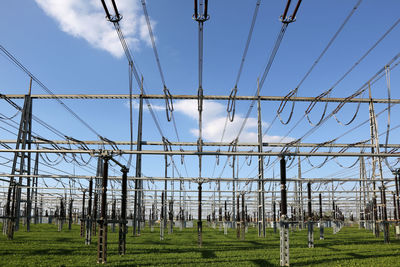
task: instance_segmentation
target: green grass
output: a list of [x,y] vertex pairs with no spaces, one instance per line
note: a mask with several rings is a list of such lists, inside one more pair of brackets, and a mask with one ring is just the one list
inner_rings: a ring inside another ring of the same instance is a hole
[[[195,228],[182,231],[177,230],[171,235],[167,234],[164,241],[160,241],[157,227],[152,234],[147,227],[140,237],[132,237],[131,228],[127,238],[127,255],[118,256],[118,233],[108,232],[108,254],[107,265],[114,266],[164,266],[168,265],[201,266],[215,265],[220,266],[279,266],[279,234],[274,234],[269,228],[266,239],[258,238],[256,228],[249,228],[245,241],[236,239],[236,231],[230,230],[226,236],[217,229],[205,227],[204,231],[202,248],[197,247],[197,234]],[[383,238],[375,238],[371,232],[353,227],[346,227],[334,236],[331,228],[325,228],[325,240],[319,240],[319,229],[315,228],[315,248],[311,249],[307,247],[307,230],[290,232],[290,260],[291,266],[400,266],[400,240],[396,240],[391,229],[391,244],[383,244]],[[70,232],[65,227],[62,232],[58,232],[55,225],[44,224],[40,225],[32,225],[29,233],[24,230],[16,231],[14,240],[8,241],[4,235],[0,235],[0,266],[96,266],[97,236],[93,237],[92,245],[86,246],[83,239],[79,235],[80,228],[75,224]]]

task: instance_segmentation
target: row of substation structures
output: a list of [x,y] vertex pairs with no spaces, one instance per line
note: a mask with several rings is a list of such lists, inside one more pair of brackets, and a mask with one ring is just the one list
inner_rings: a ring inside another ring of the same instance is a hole
[[[127,214],[127,175],[129,170],[105,152],[99,155],[96,177],[89,179],[89,185],[87,189],[83,190],[80,213],[74,200],[71,195],[69,203],[66,198],[60,198],[54,214],[51,210],[47,222],[51,223],[54,218],[60,232],[68,218],[68,229],[75,222],[80,214],[81,234],[87,245],[91,244],[92,236],[98,235],[97,262],[106,263],[107,259],[107,234],[108,224],[114,232],[115,226],[119,224],[119,255],[126,254]],[[37,178],[27,178],[27,186],[22,185],[22,180],[24,176],[30,177],[30,154],[22,151],[30,149],[31,139],[31,112],[25,112],[31,110],[31,97],[26,95],[17,142],[17,148],[22,152],[15,152],[12,173],[16,177],[21,176],[19,182],[11,176],[4,217],[3,231],[9,239],[13,238],[14,231],[19,229],[20,218],[26,218],[25,222],[28,230],[31,218],[30,213],[33,205],[34,214],[33,218],[35,223],[43,222],[43,199],[38,206],[37,189]],[[344,226],[344,215],[334,200],[334,190],[332,186],[332,205],[331,218],[326,221],[322,213],[322,195],[319,193],[319,216],[312,213],[312,201],[311,182],[307,183],[308,214],[302,209],[302,195],[295,194],[295,202],[292,208],[291,217],[288,216],[288,207],[286,183],[286,160],[284,155],[280,159],[281,182],[280,202],[278,206],[274,196],[271,201],[272,225],[276,233],[279,225],[280,238],[281,266],[289,265],[289,229],[303,229],[306,223],[308,231],[308,247],[314,247],[314,225],[318,223],[320,227],[320,239],[324,239],[324,225],[332,226],[335,234]],[[377,237],[383,230],[385,243],[389,243],[389,223],[395,222],[396,236],[399,237],[399,171],[395,170],[395,177],[396,189],[393,193],[394,205],[394,221],[389,222],[388,218],[385,185],[376,188],[374,179],[372,180],[373,192],[369,191],[365,176],[360,180],[359,215],[360,226],[372,230]],[[245,234],[249,225],[257,226],[259,236],[263,236],[266,227],[264,185],[263,179],[261,174],[261,186],[258,192],[256,212],[252,219],[247,212],[246,193],[233,191],[232,210],[228,211],[228,202],[224,203],[224,215],[220,204],[218,212],[218,222],[214,212],[208,215],[208,222],[212,225],[219,225],[226,235],[229,228],[236,229],[238,239],[245,239]],[[160,231],[160,239],[164,239],[164,231],[168,228],[168,233],[173,233],[173,225],[180,221],[180,227],[184,227],[187,221],[193,221],[193,216],[180,205],[177,220],[174,224],[174,199],[168,202],[167,195],[167,186],[161,194]],[[114,197],[111,202],[111,212],[109,212],[107,195],[108,183],[108,161],[112,161],[121,167],[122,179],[122,189],[120,203],[121,210],[118,215],[117,202]],[[136,216],[133,216],[133,223],[134,235],[140,235],[140,228],[144,228],[145,216],[145,206],[142,195],[135,203]],[[203,181],[198,179],[198,236],[199,246],[202,246],[202,231],[201,212],[204,205],[202,201],[202,187]],[[153,229],[158,217],[157,196],[154,196],[148,224]],[[38,154],[37,152],[33,176],[38,174]],[[136,178],[135,193],[143,189]],[[27,188],[26,201],[22,199],[22,190],[25,186]],[[166,159],[165,170],[165,182],[168,176],[167,170],[168,164]],[[21,212],[21,205],[24,201],[26,205],[25,212]],[[378,204],[377,197],[378,191],[382,202]],[[360,165],[363,171],[363,160],[361,156]],[[303,182],[299,182],[300,193]],[[166,144],[166,150],[170,149]]]
[[[98,235],[98,261],[106,263],[107,259],[107,226],[111,223],[111,230],[115,232],[115,225],[119,225],[119,252],[122,256],[125,252],[127,225],[127,206],[126,202],[127,192],[126,184],[127,180],[127,169],[123,166],[121,167],[122,177],[122,184],[121,211],[117,211],[117,202],[115,198],[110,202],[107,198],[108,163],[112,158],[108,156],[99,157],[97,178],[90,179],[88,188],[83,190],[80,215],[81,229],[81,235],[85,240],[85,244],[90,245],[92,236]],[[273,198],[272,204],[273,218],[271,227],[277,230],[277,224],[279,226],[281,249],[281,264],[285,266],[289,264],[289,229],[302,228],[300,224],[305,223],[308,230],[308,247],[314,247],[314,224],[320,224],[320,239],[324,239],[324,226],[329,225],[333,227],[333,232],[338,233],[344,224],[344,215],[336,203],[332,200],[332,217],[329,222],[324,222],[324,217],[322,211],[322,194],[319,192],[319,217],[312,210],[312,196],[311,183],[307,182],[307,213],[296,211],[291,205],[291,219],[288,215],[288,209],[286,183],[286,162],[283,156],[280,161],[281,169],[281,200],[278,206]],[[227,207],[227,201],[225,201],[224,214],[219,208],[218,217],[211,213],[206,217],[210,226],[223,225],[225,234],[228,228],[236,228],[237,237],[244,240],[248,226],[256,226],[257,220],[257,213],[252,217],[247,213],[246,193],[236,194],[235,202],[237,208],[236,217],[232,217]],[[384,232],[384,239],[387,244],[389,241],[385,232],[389,225],[388,217],[383,205],[373,208],[374,201],[369,201],[366,206],[363,213],[360,213],[360,226],[371,230],[378,236],[380,230]],[[78,212],[73,206],[72,197],[69,203],[63,198],[59,198],[59,204],[51,215],[58,226],[58,230],[61,231],[65,222],[68,221],[68,228],[71,229],[71,224],[75,222]],[[173,202],[169,201],[169,212],[167,212],[167,202],[163,191],[161,198],[162,202],[161,213],[161,223],[160,232],[167,228],[171,234],[174,224]],[[393,196],[395,205],[394,216],[397,231],[398,225],[398,195],[399,175],[395,172],[396,190]],[[153,228],[157,219],[157,205],[156,200],[152,205],[148,221],[149,226]],[[188,216],[179,211],[176,219],[186,222]],[[385,204],[385,190],[380,189],[380,195],[382,199],[382,204]],[[141,216],[135,223],[142,223],[146,220]],[[166,218],[170,223],[168,228],[164,223]],[[300,222],[302,213],[305,220]],[[109,213],[107,205],[111,207]],[[275,209],[279,206],[279,212]],[[161,240],[164,237],[160,234]]]
[[[102,175],[103,179],[94,178],[90,179],[88,189],[83,191],[81,214],[81,236],[85,238],[85,244],[90,244],[92,235],[96,235],[96,229],[99,230],[98,262],[106,262],[106,238],[107,234],[106,225],[111,223],[113,232],[116,224],[120,224],[119,238],[120,247],[119,251],[122,255],[125,250],[125,241],[127,229],[126,222],[126,187],[122,188],[121,211],[117,217],[116,202],[114,198],[111,203],[111,212],[107,215],[107,191],[107,162],[111,159],[104,157],[99,160],[99,169],[97,177]],[[279,221],[280,231],[282,264],[286,265],[289,261],[289,228],[299,227],[300,223],[296,217],[296,209],[292,209],[292,217],[288,218],[286,190],[286,160],[282,156],[281,161],[281,193],[280,212],[276,212],[276,201],[273,199],[273,226],[276,232],[276,222]],[[236,194],[237,217],[233,218],[227,208],[227,201],[225,201],[225,216],[222,216],[222,209],[219,209],[218,221],[215,215],[209,214],[207,220],[211,225],[215,225],[224,220],[224,232],[227,233],[227,228],[236,228],[238,238],[243,239],[249,225],[256,220],[248,215],[247,208],[245,204],[245,193]],[[364,213],[360,213],[360,225],[372,230],[379,237],[379,228],[385,232],[389,223],[383,207],[374,208],[372,200],[365,208]],[[305,217],[308,231],[308,244],[310,248],[314,247],[314,224],[319,223],[320,227],[320,239],[324,238],[324,226],[322,210],[322,195],[319,193],[319,222],[315,220],[316,216],[312,213],[311,183],[307,182],[308,211]],[[59,203],[51,217],[55,219],[60,232],[67,217],[69,229],[76,218],[77,210],[74,211],[72,197],[67,211],[67,203],[64,198],[60,198]],[[167,205],[163,202],[167,199],[162,192],[161,223],[160,231],[168,227],[163,223],[167,217],[170,223],[169,232],[171,234],[174,223],[173,202],[169,202],[169,211],[166,215]],[[332,205],[332,224],[334,234],[338,232],[344,224],[344,216],[333,200]],[[396,192],[394,196],[395,204],[394,217],[396,223],[398,216],[398,180],[399,175],[396,171]],[[156,202],[154,203],[149,218],[149,224],[152,228],[157,218]],[[384,234],[385,242],[389,242],[388,234]],[[178,215],[178,219],[185,221],[185,216]],[[380,187],[381,197],[384,197],[385,193]],[[126,177],[123,171],[123,176],[122,186]],[[137,223],[146,221],[140,218]],[[93,190],[94,179],[97,184]],[[379,225],[375,228],[374,222]],[[376,213],[374,221],[374,209]]]

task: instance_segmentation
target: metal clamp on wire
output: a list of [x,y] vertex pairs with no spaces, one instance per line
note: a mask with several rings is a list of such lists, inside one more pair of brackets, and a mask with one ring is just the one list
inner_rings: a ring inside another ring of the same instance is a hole
[[216,165],[219,165],[219,161],[220,155],[219,154],[221,151],[219,147],[216,152],[217,152],[216,159]]
[[105,11],[107,20],[109,20],[111,22],[115,23],[119,22],[122,18],[122,16],[123,15],[119,14],[115,1],[116,0],[111,0],[112,4],[114,9],[115,15],[110,15],[109,11],[106,4],[104,0],[101,0],[103,7]]
[[298,0],[297,4],[292,14],[292,15],[287,17],[287,15],[291,1],[292,0],[288,0],[283,14],[280,18],[281,22],[285,24],[288,24],[294,22],[296,19],[296,15],[299,8],[302,0]]
[[[228,151],[229,152],[236,152],[237,150],[237,145],[238,139],[236,138],[229,144]],[[233,166],[230,162],[229,165],[230,167],[234,167]],[[228,155],[228,159],[229,159],[231,155]]]
[[203,89],[200,87],[199,86],[197,98],[198,104],[198,111],[201,112],[203,111],[203,97],[204,99],[203,93]]
[[164,148],[164,151],[172,151],[172,145],[170,141],[165,137],[163,135],[162,140]]
[[[208,14],[208,0],[205,0],[204,3],[204,11],[203,9],[202,11],[203,4],[203,0],[200,0],[200,4],[198,4],[198,0],[194,0],[194,13],[192,17],[192,18],[200,23],[207,21],[210,17]],[[203,11],[203,14],[199,14],[199,8],[201,13]]]
[[[184,163],[184,154],[182,154],[181,157],[181,165],[185,164]],[[181,147],[180,150],[181,152],[185,152],[184,151]]]
[[235,113],[236,96],[237,92],[237,86],[235,86],[232,90],[229,96],[227,107],[227,110],[230,122],[233,122]]
[[197,146],[198,152],[203,152],[203,145],[204,145],[203,141],[199,138],[197,141]]
[[[166,138],[163,135],[162,139],[164,150],[165,152],[172,151],[172,145],[170,141]],[[167,154],[165,154],[165,159],[167,163],[166,162],[166,167],[169,167],[172,161],[172,154],[171,157],[171,161],[169,164],[167,161]]]
[[171,121],[172,115],[173,110],[174,112],[173,102],[173,98],[169,90],[165,86],[163,90],[165,96],[166,112],[167,120],[170,121]]

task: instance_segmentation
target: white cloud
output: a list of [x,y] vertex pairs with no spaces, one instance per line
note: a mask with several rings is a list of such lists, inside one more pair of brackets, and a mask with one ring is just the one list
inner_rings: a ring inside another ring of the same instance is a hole
[[[165,111],[165,106],[162,105],[152,104],[151,103],[151,107],[153,111]],[[133,108],[137,110],[139,109],[139,102],[137,100],[133,100],[132,103]],[[144,111],[148,111],[149,109],[147,105],[148,104],[144,102],[143,105],[143,109]],[[125,105],[128,109],[130,105],[129,101],[126,101],[124,105]]]
[[[209,141],[220,141],[226,121],[226,106],[223,105],[215,101],[204,101],[203,107],[203,139]],[[195,120],[198,120],[197,100],[182,100],[174,102],[174,110],[182,113]],[[239,139],[243,142],[257,142],[258,139],[257,134],[257,118],[249,117]],[[223,141],[230,142],[236,138],[243,123],[245,118],[240,114],[236,114],[233,123],[228,120]],[[263,139],[264,142],[289,142],[295,139],[288,137],[283,138],[280,136],[273,136],[265,135]],[[194,128],[189,130],[194,136],[198,136],[198,128]],[[268,123],[263,121],[262,123],[264,130]]]
[[[35,0],[38,5],[43,9],[46,14],[58,22],[61,30],[75,37],[84,39],[92,46],[107,51],[116,57],[122,57],[124,52],[112,23],[108,22],[105,17],[105,13],[100,0]],[[120,24],[126,40],[128,44],[134,49],[138,49],[141,42],[150,43],[146,22],[144,17],[141,13],[141,7],[139,1],[131,0],[118,0],[117,3],[119,11],[123,16]],[[110,13],[115,14],[110,1],[105,1],[108,5]],[[152,28],[156,24],[151,20]]]

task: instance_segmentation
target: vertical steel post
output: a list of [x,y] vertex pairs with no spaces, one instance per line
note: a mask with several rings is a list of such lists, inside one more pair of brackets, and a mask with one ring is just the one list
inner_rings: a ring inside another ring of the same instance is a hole
[[299,204],[299,210],[300,228],[303,229],[304,227],[304,220],[305,222],[304,214],[303,195],[303,190],[301,178],[302,177],[301,164],[301,160],[299,155],[298,160],[298,169],[299,187],[299,195],[298,197],[299,201],[298,206]]
[[111,216],[112,222],[111,229],[114,234],[115,231],[115,222],[117,218],[116,217],[116,199],[113,199],[112,204]]
[[399,175],[400,169],[396,169],[394,172],[395,178],[395,202],[394,206],[396,211],[397,217],[397,219],[395,225],[395,231],[396,239],[400,239],[400,227],[399,223],[400,217],[400,200],[399,195],[400,177]]
[[197,226],[198,234],[198,244],[200,248],[202,245],[202,184],[200,181],[198,184],[198,219]]
[[232,227],[235,228],[236,228],[236,199],[235,201],[236,195],[236,191],[235,174],[235,156],[232,156],[232,179],[233,177],[232,184]]
[[307,183],[308,199],[308,247],[310,248],[314,248],[314,236],[313,223],[312,204],[311,181]]
[[[168,220],[167,215],[167,192],[168,186],[167,179],[165,179],[164,184],[164,188],[163,201],[162,203],[163,207],[163,219],[161,223],[163,228],[163,235],[164,237],[164,233],[167,228],[167,224]],[[166,154],[165,156],[165,178],[169,177],[168,176],[168,158]],[[168,150],[166,144],[165,146],[165,150]],[[161,228],[161,225],[160,226]]]
[[127,229],[126,225],[127,221],[126,222],[127,201],[127,174],[129,170],[127,168],[123,168],[121,169],[122,175],[122,187],[121,208],[121,218],[119,224],[119,244],[118,249],[119,255],[125,255],[126,251],[126,237]]
[[284,156],[281,157],[280,163],[281,185],[281,205],[280,228],[280,266],[289,266],[289,232],[287,218],[287,202],[286,179],[286,162]]
[[165,195],[164,197],[165,192],[163,191],[161,194],[161,206],[160,223],[160,240],[164,240],[164,232],[165,228],[164,225],[165,219],[164,221],[165,213]]
[[[3,225],[3,234],[7,235],[8,239],[13,239],[13,233],[19,229],[20,210],[21,194],[21,186],[23,177],[19,177],[18,183],[15,178],[11,176],[8,190],[6,206],[6,221]],[[32,79],[30,80],[29,94],[25,95],[23,108],[21,112],[21,118],[17,138],[16,149],[31,149],[31,135],[32,113],[32,101],[30,93],[31,91]],[[26,174],[30,175],[31,165],[30,167],[31,153],[19,152],[15,152],[12,165],[11,174]]]
[[[266,237],[265,219],[265,205],[264,180],[263,182],[264,174],[264,158],[261,154],[258,158],[258,215],[258,237]],[[258,152],[263,152],[262,130],[261,109],[261,103],[259,83],[259,78],[257,81],[258,111]]]
[[275,234],[277,231],[277,225],[276,221],[277,223],[276,208],[276,203],[275,198],[272,202],[273,210],[273,216],[272,220],[274,232]]
[[224,234],[227,235],[227,225],[228,217],[227,206],[227,202],[225,199],[224,204]]
[[246,221],[245,204],[245,195],[243,192],[242,196],[242,200],[241,205],[242,203],[241,210],[241,239],[244,240],[245,240],[245,233]]
[[199,181],[198,191],[199,195],[198,196],[199,206],[197,212],[198,210],[198,216],[197,214],[198,219],[197,224],[197,230],[198,242],[200,248],[203,244],[203,223],[201,219],[201,212],[202,198],[201,200],[202,194],[202,185],[204,185],[200,182]]
[[85,203],[86,191],[88,190],[84,189],[83,192],[82,206],[81,217],[81,227],[80,236],[82,237],[84,236],[85,228]]
[[[139,221],[141,210],[141,194],[142,192],[141,187],[142,183],[140,179],[136,179],[135,182],[134,203],[133,222],[133,236],[140,235],[140,219]],[[137,144],[137,151],[142,151],[142,135],[143,113],[143,78],[142,76],[141,85],[141,89],[139,97],[139,104],[138,121]],[[141,177],[142,158],[142,154],[136,154],[136,168],[135,177]]]
[[390,243],[390,239],[389,224],[387,215],[386,202],[386,197],[385,186],[383,186],[380,188],[381,194],[382,216],[382,220],[384,231],[384,243]]
[[324,238],[324,228],[323,213],[322,196],[321,192],[320,194],[319,192],[319,211],[320,217],[319,215],[320,219],[320,240],[323,240]]
[[72,226],[73,218],[72,219],[73,207],[73,201],[72,196],[70,196],[69,209],[68,211],[69,213],[68,229],[71,230]]
[[98,249],[97,254],[97,262],[105,264],[107,260],[107,194],[108,172],[108,162],[110,158],[106,156],[103,159],[103,176],[101,192],[101,213],[99,223]]
[[92,203],[93,185],[93,178],[90,178],[89,183],[89,195],[87,211],[86,222],[86,235],[85,244],[90,246],[91,242],[92,222]]
[[237,238],[240,239],[241,226],[240,223],[240,194],[237,194],[236,199],[237,212],[236,221],[236,228]]
[[[34,177],[33,180],[33,185],[34,189],[33,193],[34,199],[34,224],[35,224],[39,223],[38,218],[38,204],[37,193],[38,181],[38,177]],[[34,169],[34,175],[38,175],[39,157],[39,153],[36,153]]]

